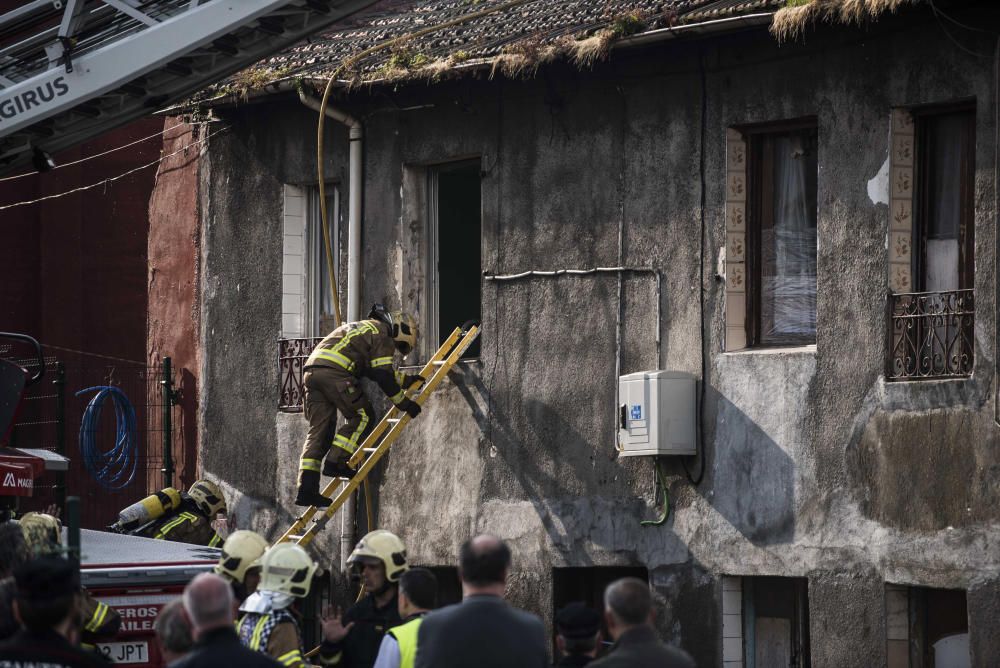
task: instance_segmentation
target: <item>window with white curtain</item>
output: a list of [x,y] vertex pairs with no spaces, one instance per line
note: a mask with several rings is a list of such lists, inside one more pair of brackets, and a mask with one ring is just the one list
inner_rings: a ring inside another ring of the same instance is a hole
[[752,346],[804,345],[814,343],[816,335],[817,189],[817,134],[814,122],[808,122],[748,131],[748,224],[747,245],[748,255],[747,342]]
[[914,237],[918,252],[914,254],[916,285],[920,292],[945,292],[972,288],[974,273],[973,250],[973,217],[975,138],[975,113],[973,108],[956,108],[915,113],[916,144],[918,155],[916,175]]
[[[307,248],[308,320],[308,329],[311,336],[324,336],[334,329],[336,320],[322,226],[319,192],[317,185],[307,189],[307,219],[306,224]],[[339,211],[340,205],[339,190],[335,184],[329,184],[324,187],[326,199],[328,229],[334,275],[339,277]]]

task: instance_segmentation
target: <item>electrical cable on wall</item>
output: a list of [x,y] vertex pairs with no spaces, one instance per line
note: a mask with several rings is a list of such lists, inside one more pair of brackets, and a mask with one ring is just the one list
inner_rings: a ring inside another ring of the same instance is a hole
[[707,226],[706,219],[706,158],[705,154],[707,123],[707,76],[705,68],[704,47],[699,56],[699,68],[701,93],[700,100],[700,124],[701,122],[699,158],[700,195],[699,301],[701,334],[701,378],[699,390],[696,396],[696,418],[697,448],[700,455],[700,469],[697,478],[693,477],[685,461],[681,458],[681,465],[689,482],[697,487],[704,478],[706,459],[703,422],[703,413],[709,377],[708,364],[708,330],[705,311],[705,267]]
[[[85,408],[79,432],[79,447],[87,472],[106,490],[112,491],[122,489],[131,483],[134,479],[138,461],[138,443],[136,418],[134,408],[122,390],[114,386],[94,386],[77,392],[76,397],[91,392],[96,392]],[[116,420],[115,445],[107,450],[100,450],[97,441],[97,433],[104,402],[108,397],[112,400]]]
[[669,515],[670,509],[670,504],[666,479],[661,469],[659,460],[656,460],[654,464],[656,482],[658,484],[663,496],[663,508],[660,516],[655,520],[644,520],[640,521],[640,526],[659,526],[665,523]]

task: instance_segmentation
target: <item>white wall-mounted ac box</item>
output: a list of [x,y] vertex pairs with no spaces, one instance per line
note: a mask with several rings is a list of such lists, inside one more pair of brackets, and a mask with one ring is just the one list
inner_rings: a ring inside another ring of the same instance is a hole
[[629,374],[619,377],[619,456],[643,456],[696,455],[696,406],[697,402],[696,391],[697,381],[693,375],[681,372],[665,371],[648,371]]

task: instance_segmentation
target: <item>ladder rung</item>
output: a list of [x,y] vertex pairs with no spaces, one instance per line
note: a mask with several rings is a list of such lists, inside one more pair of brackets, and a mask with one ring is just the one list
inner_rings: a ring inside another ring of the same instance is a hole
[[386,418],[386,422],[394,424],[400,422],[402,418]]
[[443,366],[447,363],[443,360],[437,360],[439,361],[434,361],[431,363],[435,366]]
[[368,453],[372,453],[376,451],[378,449],[373,447],[374,448],[362,448],[363,452]]
[[298,535],[291,535],[288,537],[290,542],[296,542],[303,538],[304,534],[300,534]]

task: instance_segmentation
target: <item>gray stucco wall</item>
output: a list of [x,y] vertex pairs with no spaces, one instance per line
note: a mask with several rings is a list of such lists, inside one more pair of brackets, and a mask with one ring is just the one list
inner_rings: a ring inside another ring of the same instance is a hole
[[[970,623],[994,621],[1000,543],[993,391],[995,316],[994,72],[951,45],[934,22],[894,19],[867,34],[841,28],[813,35],[807,45],[776,46],[763,32],[621,52],[589,73],[554,65],[528,82],[470,80],[355,93],[343,105],[365,118],[364,305],[379,299],[426,315],[424,172],[431,163],[482,156],[483,270],[492,273],[614,265],[653,266],[663,271],[660,361],[655,354],[652,280],[637,276],[623,280],[622,374],[656,367],[701,374],[703,344],[708,353],[704,411],[705,480],[696,488],[687,482],[678,461],[665,461],[673,513],[662,527],[641,527],[638,520],[656,515],[652,461],[614,459],[615,327],[617,284],[613,276],[484,283],[482,353],[438,392],[387,459],[379,493],[379,525],[401,534],[415,563],[453,565],[458,544],[475,532],[492,531],[510,541],[516,558],[511,598],[549,619],[554,567],[645,565],[661,599],[660,628],[705,665],[721,664],[721,575],[808,576],[813,666],[871,666],[885,663],[884,582],[968,589]],[[290,99],[222,111],[231,131],[213,140],[204,174],[204,359],[201,418],[203,467],[236,497],[236,522],[276,534],[290,518],[290,496],[303,418],[275,414],[277,379],[274,362],[281,310],[281,183],[314,183],[314,115]],[[891,107],[977,99],[976,228],[976,362],[972,379],[933,382],[885,383],[888,207],[872,201],[867,188],[887,159]],[[724,234],[725,131],[728,126],[816,115],[819,129],[818,330],[815,348],[723,353],[724,286],[713,275]],[[346,132],[333,127],[328,174],[346,183]],[[996,643],[981,627],[972,631],[975,664],[996,656]],[[700,49],[705,68],[704,194],[699,171],[702,147]],[[332,533],[318,548],[325,559],[337,560]],[[994,45],[985,37],[969,47],[990,54]],[[705,195],[705,244],[701,247],[701,195]],[[394,112],[392,105],[434,107]]]

